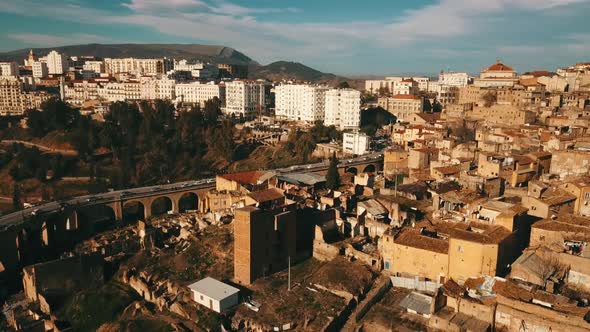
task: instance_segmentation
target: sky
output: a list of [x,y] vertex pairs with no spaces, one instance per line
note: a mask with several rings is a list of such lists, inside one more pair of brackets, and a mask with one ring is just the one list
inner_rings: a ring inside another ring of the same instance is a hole
[[345,75],[389,75],[399,73],[436,73],[442,69],[475,73],[499,59],[521,72],[539,69],[551,70],[582,61],[590,61],[590,0],[289,0],[0,0],[0,51],[34,47],[47,47],[89,43],[192,43],[222,45],[235,48],[262,64],[280,60],[297,61],[322,71]]

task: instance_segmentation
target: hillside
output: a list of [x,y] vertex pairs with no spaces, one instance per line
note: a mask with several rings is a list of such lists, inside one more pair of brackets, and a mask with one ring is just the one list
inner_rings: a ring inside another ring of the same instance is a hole
[[[160,57],[165,57],[195,59],[217,63],[256,64],[253,60],[244,54],[232,48],[223,46],[192,44],[88,44],[84,45],[76,45],[47,48],[32,48],[36,55],[44,55],[53,50],[72,56],[94,55],[102,58],[109,57],[121,58],[126,57],[139,57],[143,58]],[[0,53],[0,61],[16,61],[21,64],[23,60],[28,54],[30,49],[22,49],[4,53]]]
[[333,74],[324,73],[296,62],[278,61],[265,66],[251,66],[249,76],[254,79],[267,79],[275,81],[286,80],[321,82],[331,84],[335,84],[346,79]]

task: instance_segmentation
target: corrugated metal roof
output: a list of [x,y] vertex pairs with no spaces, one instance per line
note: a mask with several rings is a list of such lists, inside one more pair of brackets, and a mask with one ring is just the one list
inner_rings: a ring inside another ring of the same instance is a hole
[[421,294],[416,292],[412,292],[405,297],[399,304],[403,308],[412,310],[418,313],[427,315],[431,314],[430,307],[431,309],[432,298],[426,295]]

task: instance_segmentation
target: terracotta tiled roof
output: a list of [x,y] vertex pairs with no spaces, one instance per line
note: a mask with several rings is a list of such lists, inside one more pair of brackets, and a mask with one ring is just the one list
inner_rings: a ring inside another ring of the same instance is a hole
[[485,69],[487,70],[484,71],[514,71],[513,68],[503,64],[504,63],[498,62]]
[[249,196],[253,199],[258,202],[264,202],[277,200],[283,198],[284,196],[283,192],[278,189],[274,188],[270,188],[268,189],[256,192],[250,193]]
[[251,171],[249,172],[234,173],[219,175],[224,179],[237,182],[241,184],[251,184],[253,185],[257,184],[260,178],[267,174],[267,172],[257,171]]
[[425,236],[421,235],[416,231],[409,229],[404,231],[395,239],[395,243],[415,248],[431,251],[437,252],[443,254],[448,254],[449,242],[446,240]]
[[420,100],[421,98],[421,97],[409,94],[398,94],[393,96],[394,99],[405,99]]

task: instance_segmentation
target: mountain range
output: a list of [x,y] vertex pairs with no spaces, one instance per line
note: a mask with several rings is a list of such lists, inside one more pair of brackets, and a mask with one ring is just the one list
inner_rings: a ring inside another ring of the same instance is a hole
[[[265,65],[261,65],[250,57],[230,47],[214,45],[186,44],[84,44],[46,48],[32,48],[33,52],[38,56],[47,54],[52,50],[72,56],[80,56],[91,55],[103,58],[111,57],[116,58],[132,57],[145,58],[167,57],[181,59],[196,60],[215,63],[239,64],[249,66],[249,78],[260,79],[267,79],[276,81],[285,80],[308,81],[320,83],[336,84],[347,79],[336,75],[322,72],[296,62],[280,61]],[[20,49],[0,54],[0,61],[15,61],[21,64],[28,55],[30,49]]]

